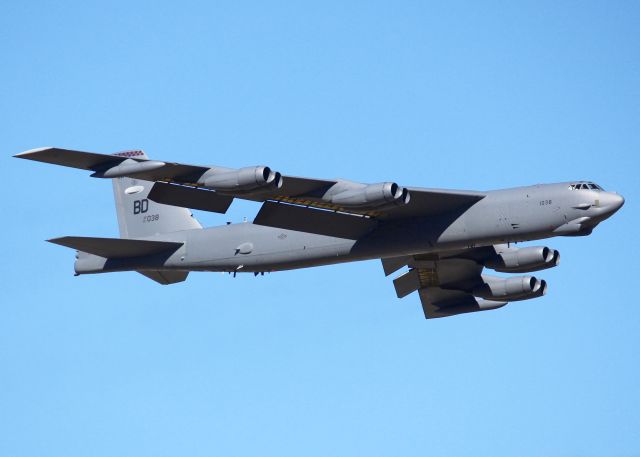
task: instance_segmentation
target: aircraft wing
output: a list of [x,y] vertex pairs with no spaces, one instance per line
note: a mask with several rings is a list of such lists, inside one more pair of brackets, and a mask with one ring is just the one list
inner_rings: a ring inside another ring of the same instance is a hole
[[[339,181],[332,181],[297,177],[283,176],[283,187],[274,191],[252,195],[242,194],[236,194],[232,197],[260,202],[272,202],[289,204],[307,208],[311,211],[318,210],[327,210],[341,213],[365,216],[381,220],[386,220],[433,216],[471,206],[486,196],[479,192],[441,189],[409,188],[411,199],[406,205],[379,209],[355,209],[325,202],[321,198],[316,196],[319,190],[326,190]],[[180,184],[175,182],[156,182],[148,198],[160,203],[170,204],[208,211],[213,211],[210,207],[225,206],[218,203],[219,197],[227,194],[200,187]],[[184,188],[190,188],[189,200],[178,198],[186,194]],[[312,213],[308,214],[313,217]]]
[[[17,154],[13,157],[87,170],[97,173],[114,168],[126,161],[143,165],[136,170],[132,165],[130,168],[131,172],[118,175],[151,181],[166,180],[171,180],[175,179],[181,182],[185,182],[195,179],[211,168],[201,166],[151,160],[147,159],[143,151],[138,150],[126,151],[114,154],[105,154],[73,150],[51,147],[43,147],[30,150]],[[96,177],[104,177],[97,174]]]
[[485,249],[493,249],[489,247],[476,250],[460,251],[459,253],[452,252],[445,255],[434,254],[407,256],[388,259],[381,259],[386,276],[405,266],[409,266],[409,270],[393,280],[398,298],[402,298],[418,290],[424,313],[426,318],[436,318],[498,308],[508,304],[504,301],[484,300],[473,295],[473,290],[484,283],[482,276],[483,265],[473,258],[479,257]]
[[148,160],[142,151],[127,151],[111,155],[49,147],[30,150],[16,155],[15,157],[93,171],[92,176],[102,178],[127,177],[156,182],[148,198],[160,203],[224,213],[234,197],[259,202],[281,202],[318,210],[326,210],[369,217],[377,219],[397,219],[435,215],[470,206],[485,197],[484,193],[471,191],[432,189],[412,187],[402,188],[402,204],[388,203],[380,197],[381,204],[353,204],[346,199],[334,198],[336,193],[357,199],[359,193],[368,198],[371,189],[380,191],[385,185],[391,186],[392,182],[369,185],[344,180],[307,178],[274,173],[267,167],[255,167],[255,169],[268,170],[279,184],[251,190],[239,188],[221,188],[211,183],[211,178],[219,175],[230,176],[234,174],[253,172],[250,167],[238,170],[214,166],[192,165],[166,161]]

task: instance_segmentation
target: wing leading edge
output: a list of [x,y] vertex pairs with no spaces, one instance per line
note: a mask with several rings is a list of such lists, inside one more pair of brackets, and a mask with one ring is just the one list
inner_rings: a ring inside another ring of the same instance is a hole
[[[294,204],[305,207],[373,217],[377,219],[397,219],[435,215],[473,205],[485,196],[482,192],[417,188],[398,188],[394,183],[364,184],[342,180],[329,180],[282,175],[273,172],[267,167],[258,167],[233,170],[221,167],[214,167],[148,160],[143,151],[128,151],[112,155],[50,147],[31,150],[15,155],[20,158],[88,170],[93,172],[92,176],[110,178],[123,176],[156,182],[150,197],[155,202],[224,213],[234,198],[263,202],[271,201]],[[242,184],[249,174],[267,170],[272,178],[271,184],[249,190]],[[366,204],[367,199],[373,194],[389,188],[393,190],[394,195],[378,196],[380,203]],[[227,186],[232,182],[234,186],[220,187],[220,182]]]

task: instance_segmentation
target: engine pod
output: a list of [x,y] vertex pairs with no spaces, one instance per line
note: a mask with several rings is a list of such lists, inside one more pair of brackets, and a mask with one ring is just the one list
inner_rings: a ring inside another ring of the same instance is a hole
[[367,185],[345,181],[341,181],[328,190],[323,197],[323,200],[344,208],[363,209],[381,209],[387,207],[399,206],[407,204],[410,200],[410,195],[407,189],[401,187],[397,184],[393,182],[387,182]]
[[538,246],[536,247],[514,248],[506,249],[500,252],[495,256],[484,261],[485,266],[500,272],[522,273],[536,271],[554,267],[559,264],[560,255],[557,250],[553,250],[547,247]]
[[280,173],[272,171],[268,166],[257,166],[237,169],[216,168],[208,170],[197,182],[205,187],[221,192],[234,193],[248,193],[280,188],[282,185],[282,178]]
[[473,295],[490,300],[505,300],[509,301],[524,300],[541,296],[546,293],[546,281],[537,278],[532,276],[523,276],[504,278],[483,275],[484,284],[477,287],[473,290]]

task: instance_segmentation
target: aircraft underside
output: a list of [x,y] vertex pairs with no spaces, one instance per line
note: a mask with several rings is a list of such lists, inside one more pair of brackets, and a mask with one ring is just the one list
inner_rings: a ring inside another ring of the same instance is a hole
[[[558,236],[585,236],[622,206],[625,199],[590,182],[548,184],[484,192],[403,187],[391,182],[367,184],[344,180],[331,180],[286,176],[265,166],[234,169],[149,160],[143,151],[127,151],[111,155],[44,147],[16,155],[20,158],[90,170],[95,178],[112,179],[121,238],[59,237],[48,241],[78,250],[74,269],[78,275],[134,270],[163,285],[184,281],[190,271],[224,271],[232,274],[261,273],[381,258],[384,275],[396,274],[393,284],[399,299],[417,292],[427,319],[499,308],[510,302],[538,298],[547,292],[547,282],[528,273],[558,266],[559,252],[544,246],[517,247],[512,243]],[[253,222],[203,229],[188,208],[224,213],[236,197],[261,203],[261,207]],[[506,277],[485,274],[485,268],[511,275]]]

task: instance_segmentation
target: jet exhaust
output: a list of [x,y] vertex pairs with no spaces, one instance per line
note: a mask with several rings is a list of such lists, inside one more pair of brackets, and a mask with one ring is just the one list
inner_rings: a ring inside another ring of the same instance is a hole
[[525,300],[542,296],[546,294],[547,282],[532,276],[521,276],[509,278],[502,278],[483,275],[482,279],[486,282],[482,285],[477,287],[473,290],[473,295],[490,300],[501,300],[512,301]]

